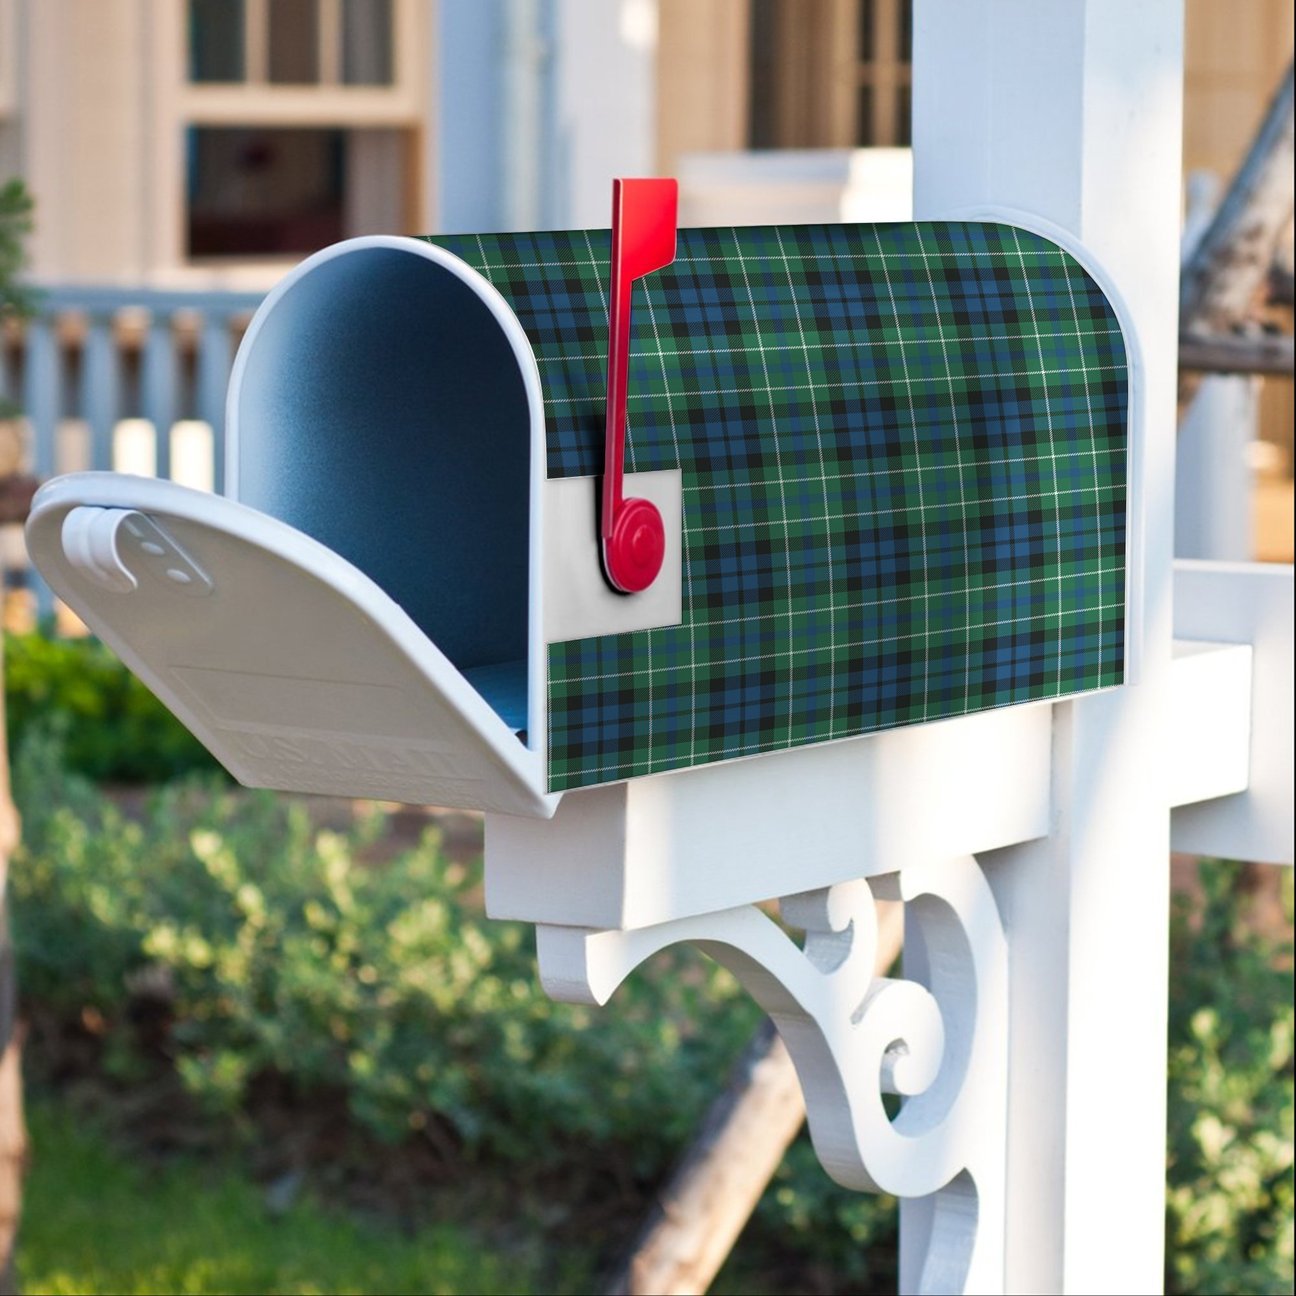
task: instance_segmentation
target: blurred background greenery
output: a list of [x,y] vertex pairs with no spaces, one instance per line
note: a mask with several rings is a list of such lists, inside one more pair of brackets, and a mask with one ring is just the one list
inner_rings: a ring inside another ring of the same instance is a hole
[[[108,652],[92,641],[9,636],[6,680],[14,788],[25,828],[11,877],[34,1151],[18,1259],[27,1291],[588,1291],[631,1239],[651,1197],[759,1020],[729,974],[692,952],[665,953],[634,977],[606,1010],[552,1004],[538,987],[529,928],[483,919],[477,821],[240,790]],[[1288,1292],[1293,1267],[1292,873],[1285,872],[1281,919],[1263,915],[1237,866],[1207,861],[1177,897],[1173,946],[1167,1218],[1169,1290],[1183,1293]],[[895,1290],[895,1203],[835,1188],[803,1140],[794,1145],[717,1284],[717,1291],[876,1292]]]

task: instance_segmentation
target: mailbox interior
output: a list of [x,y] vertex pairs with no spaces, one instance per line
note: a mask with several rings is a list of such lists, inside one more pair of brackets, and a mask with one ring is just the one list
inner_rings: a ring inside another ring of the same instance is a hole
[[309,535],[359,568],[393,599],[528,745],[543,752],[538,545],[542,420],[538,378],[529,345],[510,309],[485,280],[450,253],[409,238],[367,238],[336,245],[305,262],[265,300],[245,338],[232,373],[228,404],[227,479],[232,497]]

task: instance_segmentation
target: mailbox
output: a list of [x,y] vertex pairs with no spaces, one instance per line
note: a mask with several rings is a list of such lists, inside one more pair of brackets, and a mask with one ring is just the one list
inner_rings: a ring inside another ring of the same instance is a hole
[[[51,586],[158,694],[242,783],[549,817],[564,792],[1119,685],[1125,679],[1128,362],[1120,322],[1100,283],[1072,252],[1025,228],[986,221],[675,230],[666,213],[641,237],[619,207],[618,230],[348,240],[307,259],[266,298],[247,332],[230,378],[227,499],[120,474],[78,474],[50,481],[37,496],[28,528],[30,553]],[[625,550],[649,574],[620,579],[610,570],[609,527],[635,503]]]

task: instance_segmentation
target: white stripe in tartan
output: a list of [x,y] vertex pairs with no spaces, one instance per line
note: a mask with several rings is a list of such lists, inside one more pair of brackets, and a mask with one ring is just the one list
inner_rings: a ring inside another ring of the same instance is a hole
[[[736,253],[734,258],[741,269],[748,302],[751,309],[752,319],[757,329],[756,351],[760,358],[765,384],[764,389],[769,407],[771,422],[777,424],[778,412],[773,399],[774,390],[770,383],[767,358],[759,335],[760,317],[757,310],[741,242],[735,235],[733,241]],[[783,481],[780,437],[776,435],[772,439],[773,444],[784,542],[786,548],[790,549],[789,523],[786,487]],[[789,561],[786,572],[789,608],[788,613],[790,636],[792,632],[794,615],[791,605],[794,601],[792,579],[792,567]],[[787,684],[789,727],[792,722],[792,709],[795,692],[790,674]],[[718,392],[708,394],[724,394]]]
[[[927,720],[929,711],[929,686],[931,639],[930,612],[930,589],[928,571],[928,547],[922,474],[921,469],[914,474],[918,498],[919,532],[922,557],[923,649],[923,691],[922,720]],[[912,397],[913,385],[910,378],[905,346],[902,339],[897,348],[902,370],[904,390]],[[910,429],[916,457],[921,460],[921,444],[911,398],[908,404]],[[903,329],[891,282],[888,277],[886,288],[897,330]],[[874,240],[879,238],[876,226],[873,231]]]
[[[1052,412],[1046,385],[1042,390],[1049,450],[1049,460],[1052,472],[1054,488],[1053,495],[1058,498],[1057,455]],[[1032,324],[1032,333],[1042,367],[1044,363],[1043,345],[1039,335],[1037,315],[1033,296],[1028,288],[1025,297],[1029,305]],[[1064,645],[1064,633],[1062,623],[1058,622],[1057,677],[1061,680],[1063,673],[1062,661]],[[1012,229],[1012,236],[1014,245],[1022,262],[1022,268],[1025,273],[1026,265],[1016,229]],[[1061,518],[1060,512],[1057,516],[1057,540],[1059,551],[1062,547]],[[1058,575],[1058,596],[1060,604],[1062,595],[1061,572],[1059,568]]]
[[[814,393],[814,375],[795,287],[781,233],[776,228],[775,232],[783,262],[808,378],[812,381],[810,396],[816,446],[822,466],[824,459],[823,441],[818,406]],[[829,641],[830,655],[835,652],[836,632],[836,587],[833,578],[832,548],[830,543],[827,548],[829,583],[828,601],[829,619]],[[828,522],[831,512],[827,488],[827,472],[820,475],[824,510],[823,521]],[[830,694],[828,725],[829,738],[836,737],[835,710],[835,694]]]

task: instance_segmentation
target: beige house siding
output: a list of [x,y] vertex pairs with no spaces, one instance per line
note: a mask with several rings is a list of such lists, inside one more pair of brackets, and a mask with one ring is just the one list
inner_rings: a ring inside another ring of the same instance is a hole
[[1271,95],[1293,53],[1293,7],[1290,0],[1247,0],[1242,4],[1208,0],[1186,0],[1184,154],[1184,170],[1211,169],[1226,179],[1232,174],[1255,131]]
[[32,269],[38,278],[136,282],[149,270],[147,203],[149,180],[148,104],[152,83],[143,36],[149,15],[150,0],[42,0],[38,6],[24,6],[20,16],[19,52],[21,85],[17,110],[23,137],[22,168],[38,203],[38,218],[31,242]]
[[680,154],[718,150],[732,151],[747,147],[749,81],[746,54],[750,0],[659,0],[659,23],[656,124],[658,169],[664,175],[676,174]]
[[[358,177],[346,197],[347,232],[369,232],[375,228],[420,232],[428,223],[423,155],[427,134],[430,7],[424,0],[396,0],[395,78],[392,87],[243,85],[220,86],[188,84],[184,0],[0,0],[0,68],[5,48],[12,48],[17,70],[8,104],[0,93],[0,175],[23,173],[38,203],[38,217],[30,249],[33,275],[44,281],[266,288],[297,256],[190,265],[185,248],[185,130],[192,125],[335,127],[359,132],[348,159]],[[4,39],[6,11],[13,34],[11,47]],[[396,205],[380,198],[400,192]]]

